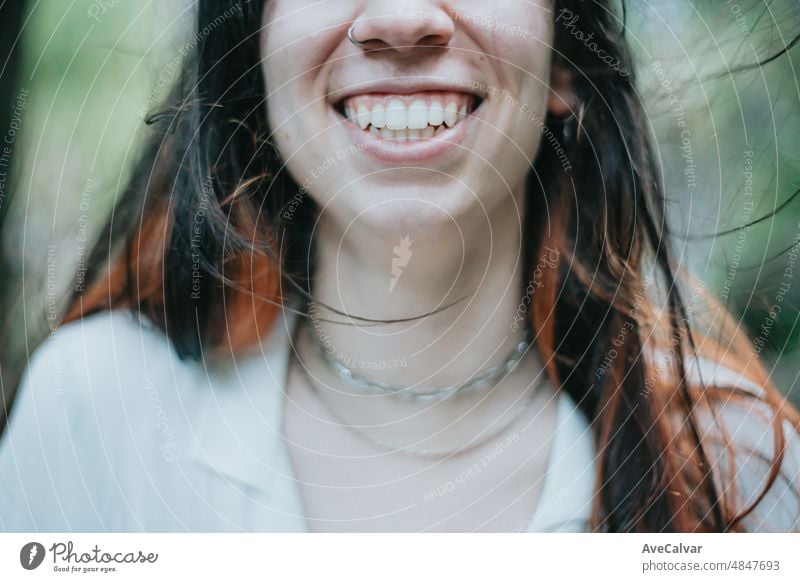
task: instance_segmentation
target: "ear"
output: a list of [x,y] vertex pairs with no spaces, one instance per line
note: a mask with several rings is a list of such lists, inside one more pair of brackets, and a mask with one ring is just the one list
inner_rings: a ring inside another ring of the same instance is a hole
[[573,88],[573,77],[572,73],[558,66],[553,66],[551,72],[550,87],[548,93],[547,109],[549,113],[557,117],[566,117],[572,113],[577,105]]

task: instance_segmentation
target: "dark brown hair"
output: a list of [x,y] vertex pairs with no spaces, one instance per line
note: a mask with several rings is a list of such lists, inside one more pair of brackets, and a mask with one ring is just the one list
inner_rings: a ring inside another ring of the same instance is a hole
[[[672,262],[663,192],[624,36],[624,21],[611,13],[610,2],[556,1],[555,13],[567,8],[607,58],[602,60],[564,26],[555,26],[554,68],[571,76],[577,99],[577,132],[564,146],[572,168],[565,169],[557,149],[543,145],[532,167],[526,196],[528,209],[547,205],[551,212],[527,215],[525,248],[530,274],[547,247],[558,250],[558,268],[544,270],[530,313],[539,354],[553,383],[569,393],[590,421],[597,446],[597,490],[591,527],[598,531],[733,531],[745,529],[743,520],[778,479],[785,441],[784,420],[798,427],[798,415],[775,390],[747,340],[721,306]],[[261,71],[259,38],[264,2],[199,1],[196,49],[188,56],[180,80],[162,108],[148,120],[156,130],[90,262],[86,289],[74,296],[65,322],[102,310],[126,307],[143,313],[169,336],[181,358],[200,359],[203,354],[243,350],[271,328],[281,305],[291,297],[309,293],[309,228],[316,210],[285,169],[271,138],[265,109],[265,83]],[[764,492],[747,508],[737,502],[733,470],[723,471],[710,453],[709,431],[735,462],[739,449],[721,428],[711,431],[700,421],[702,412],[713,416],[716,406],[757,399],[770,411],[775,456],[767,460]],[[754,389],[700,382],[686,373],[698,355],[745,374]],[[711,328],[703,329],[698,313],[715,313],[715,332],[728,339],[715,349]],[[544,122],[558,136],[565,120],[549,117]],[[227,11],[234,15],[219,23],[219,15]]]

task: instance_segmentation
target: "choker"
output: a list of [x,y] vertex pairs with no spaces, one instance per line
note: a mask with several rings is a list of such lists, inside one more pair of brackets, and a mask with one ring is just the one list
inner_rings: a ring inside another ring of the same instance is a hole
[[501,363],[490,368],[478,372],[462,382],[448,386],[402,386],[373,379],[346,365],[332,354],[322,343],[318,333],[307,324],[305,328],[318,355],[327,368],[352,387],[365,394],[391,396],[422,401],[436,401],[473,392],[487,387],[494,386],[506,375],[511,372],[526,353],[531,344],[532,333],[527,329],[523,341],[519,342]]

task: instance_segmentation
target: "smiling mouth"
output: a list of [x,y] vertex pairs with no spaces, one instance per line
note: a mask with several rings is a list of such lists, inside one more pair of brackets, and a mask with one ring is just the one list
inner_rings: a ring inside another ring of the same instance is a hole
[[474,112],[480,104],[480,99],[475,95],[457,92],[430,91],[405,95],[381,94],[365,94],[348,97],[338,104],[337,110],[350,122],[380,139],[399,142],[416,141],[437,137],[457,125]]

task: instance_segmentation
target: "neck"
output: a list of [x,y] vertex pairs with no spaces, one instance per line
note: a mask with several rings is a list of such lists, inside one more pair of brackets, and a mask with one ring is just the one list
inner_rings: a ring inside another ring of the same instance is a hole
[[[322,217],[316,241],[318,258],[314,282],[315,302],[311,304],[312,326],[327,350],[344,364],[372,378],[399,385],[433,387],[449,386],[466,380],[481,371],[501,363],[523,338],[524,326],[512,324],[520,307],[523,272],[520,223],[511,204],[496,209],[495,215],[454,221],[431,232],[396,233],[390,236],[367,227],[338,228],[336,222]],[[328,308],[345,313],[341,316]]]

